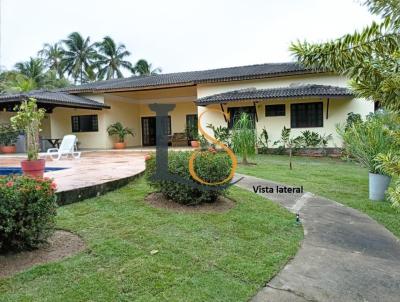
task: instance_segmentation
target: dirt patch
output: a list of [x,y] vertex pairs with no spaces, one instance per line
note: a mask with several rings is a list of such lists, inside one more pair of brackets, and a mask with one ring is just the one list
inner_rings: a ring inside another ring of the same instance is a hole
[[234,207],[235,206],[235,202],[221,195],[214,203],[205,203],[198,205],[185,205],[179,204],[173,201],[168,199],[161,193],[151,193],[145,198],[145,202],[155,207],[160,208],[166,209],[181,213],[190,213],[203,212],[207,213],[220,212],[225,212]]
[[69,232],[58,230],[49,239],[47,244],[40,248],[32,251],[21,252],[16,254],[0,255],[0,277],[7,277],[36,265],[57,261],[77,253],[85,249],[85,242],[78,236]]

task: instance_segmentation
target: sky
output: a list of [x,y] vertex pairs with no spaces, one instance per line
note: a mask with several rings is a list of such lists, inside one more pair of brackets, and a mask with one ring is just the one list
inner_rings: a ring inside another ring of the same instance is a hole
[[288,49],[291,42],[298,39],[319,42],[338,37],[370,24],[373,18],[359,0],[200,0],[194,1],[184,0],[9,0],[1,0],[1,66],[10,69],[16,62],[28,60],[30,56],[35,56],[45,43],[53,43],[65,38],[71,32],[78,31],[84,36],[90,36],[92,42],[100,40],[108,34],[117,42],[122,42],[132,54],[129,60],[134,62],[144,57],[156,67],[161,67],[165,73],[274,62],[284,62],[293,60]]

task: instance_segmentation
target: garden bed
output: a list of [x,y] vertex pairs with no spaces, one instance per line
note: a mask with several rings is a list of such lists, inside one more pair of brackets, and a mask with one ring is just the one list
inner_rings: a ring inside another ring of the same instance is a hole
[[19,272],[30,268],[36,265],[58,261],[67,257],[77,254],[85,249],[85,243],[80,237],[69,232],[58,230],[49,238],[48,243],[35,250],[5,255],[0,255],[0,277],[7,277]]
[[171,210],[176,212],[185,213],[208,212],[206,213],[221,212],[225,212],[234,207],[235,206],[235,202],[228,198],[223,196],[218,197],[216,201],[212,203],[205,203],[194,205],[190,205],[180,204],[168,199],[161,193],[154,192],[148,195],[144,200],[154,207],[161,208]]

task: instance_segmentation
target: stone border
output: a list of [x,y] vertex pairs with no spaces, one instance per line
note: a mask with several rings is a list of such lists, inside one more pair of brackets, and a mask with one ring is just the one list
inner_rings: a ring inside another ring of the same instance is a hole
[[141,176],[145,174],[145,169],[137,174],[122,178],[113,180],[106,182],[84,187],[76,188],[71,190],[56,192],[57,200],[57,205],[61,206],[78,202],[90,198],[97,197],[106,193],[114,190],[124,186]]

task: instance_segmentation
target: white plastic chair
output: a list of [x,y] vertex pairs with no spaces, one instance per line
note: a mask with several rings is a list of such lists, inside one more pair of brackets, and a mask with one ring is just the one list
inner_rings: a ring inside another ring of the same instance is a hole
[[77,159],[80,158],[81,152],[76,151],[77,149],[77,137],[74,135],[65,135],[61,143],[59,148],[51,148],[47,150],[47,152],[46,156],[50,156],[53,160],[59,160],[64,156],[68,157],[70,154],[73,158]]

